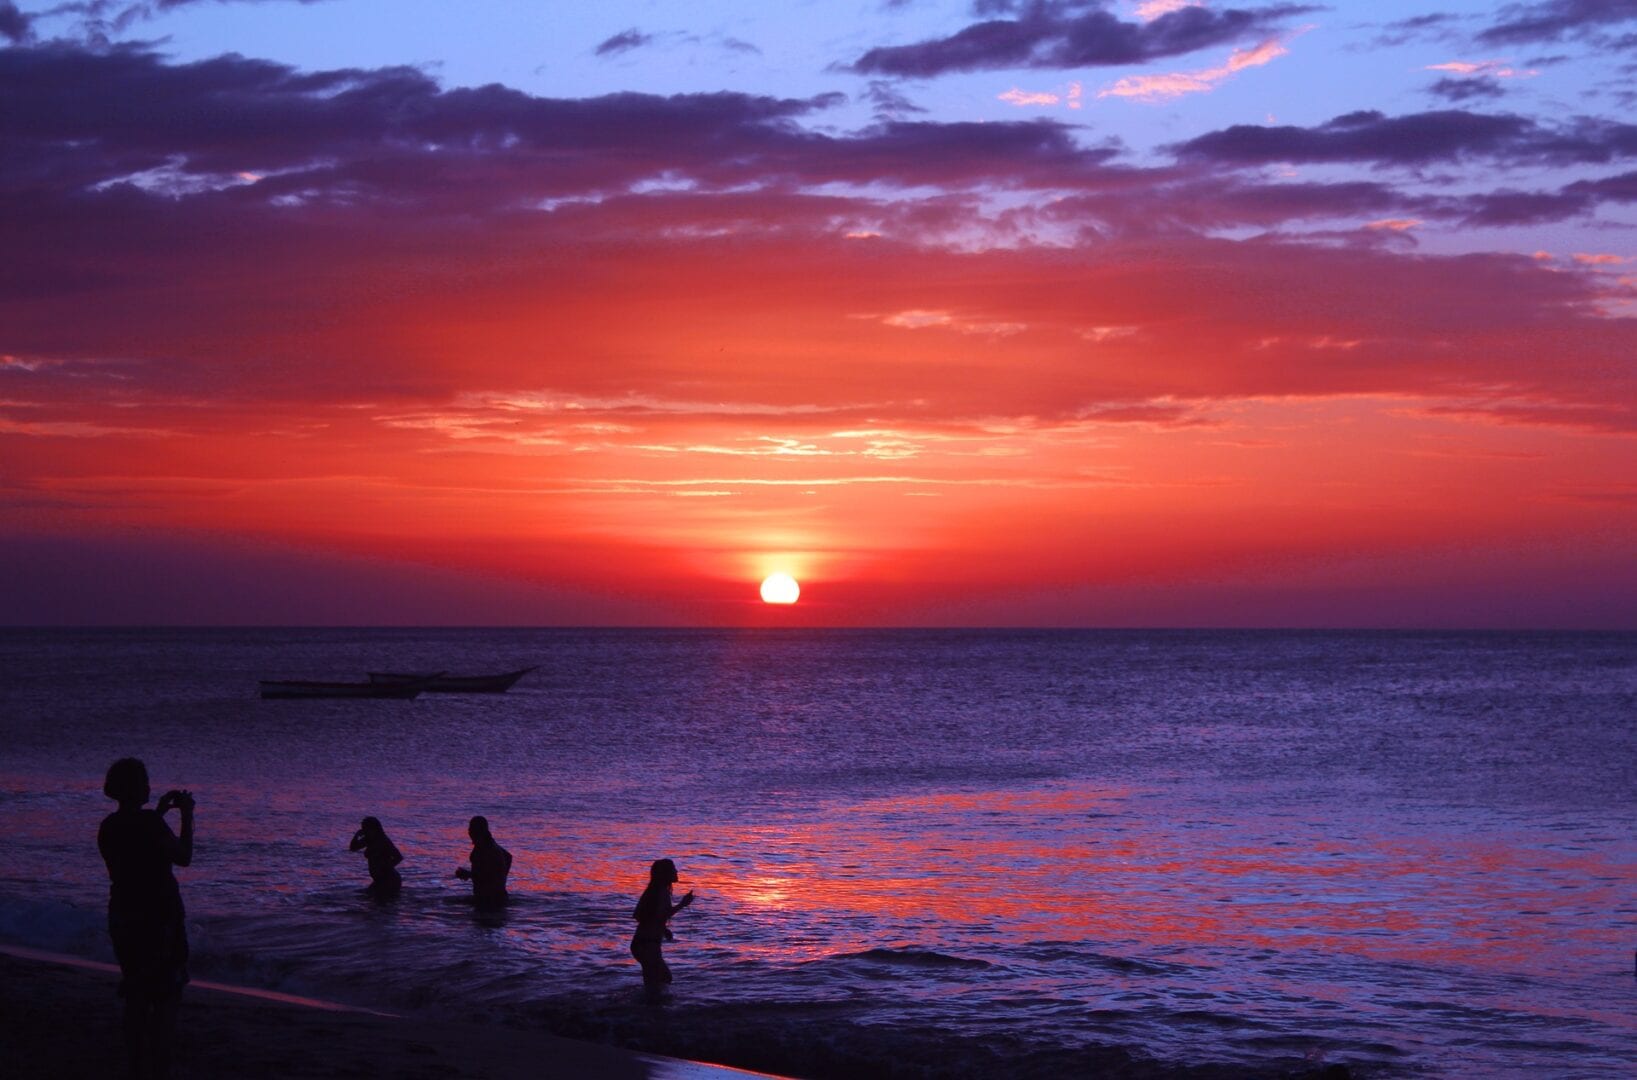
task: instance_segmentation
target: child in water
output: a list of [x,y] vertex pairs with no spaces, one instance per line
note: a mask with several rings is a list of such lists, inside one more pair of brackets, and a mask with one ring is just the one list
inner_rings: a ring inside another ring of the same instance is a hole
[[673,979],[662,952],[663,941],[674,940],[668,924],[672,916],[690,905],[695,897],[691,890],[673,905],[671,901],[672,885],[680,879],[674,862],[667,858],[654,861],[650,870],[650,880],[632,913],[637,925],[630,947],[632,955],[641,965],[645,989],[651,998],[656,998]]
[[403,879],[395,867],[403,861],[403,856],[389,838],[377,818],[370,816],[363,819],[350,844],[350,851],[364,851],[372,883],[366,891],[371,895],[380,898],[389,898],[397,895],[401,889]]

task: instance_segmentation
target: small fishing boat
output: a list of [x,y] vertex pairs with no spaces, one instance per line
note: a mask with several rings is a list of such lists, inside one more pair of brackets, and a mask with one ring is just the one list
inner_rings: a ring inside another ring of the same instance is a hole
[[443,674],[421,674],[369,672],[370,684],[386,686],[396,686],[425,681],[427,691],[435,693],[502,693],[508,690],[525,675],[537,669],[538,665],[514,671],[499,674],[462,676]]
[[345,698],[413,699],[429,688],[429,684],[439,676],[420,676],[414,679],[395,683],[357,682],[337,682],[306,680],[260,680],[260,696],[264,699],[312,699]]

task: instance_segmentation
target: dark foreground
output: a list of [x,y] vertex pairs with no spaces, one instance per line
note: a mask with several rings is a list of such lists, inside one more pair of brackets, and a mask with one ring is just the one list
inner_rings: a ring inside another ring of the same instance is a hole
[[[441,1078],[607,1077],[611,1080],[693,1080],[754,1075],[707,1065],[662,1059],[545,1034],[484,1025],[439,1022],[424,1017],[402,1018],[278,1001],[236,991],[192,986],[185,992],[178,1029],[173,1080],[212,1078],[326,1078],[383,1076],[437,1080]],[[9,1077],[116,1078],[124,1076],[118,1023],[117,974],[0,953],[0,1053]]]
[[[247,1078],[325,1078],[375,1076],[426,1078],[598,1077],[613,1080],[708,1080],[752,1074],[496,1025],[444,1022],[422,1016],[395,1017],[275,1000],[237,990],[193,986],[186,991],[179,1024],[173,1080],[228,1076]],[[9,1075],[69,1078],[113,1078],[122,1076],[115,973],[0,952],[0,1045]],[[1247,1080],[1271,1075],[1265,1070],[1211,1067],[1177,1069],[1135,1059],[1111,1049],[1074,1052],[1062,1066],[1115,1080]],[[1009,1076],[1005,1047],[983,1049],[985,1076]],[[1354,1074],[1339,1066],[1285,1074],[1303,1080],[1345,1080]],[[918,1077],[926,1074],[911,1057],[882,1068],[880,1076]],[[810,1076],[837,1076],[837,1062],[812,1060]]]

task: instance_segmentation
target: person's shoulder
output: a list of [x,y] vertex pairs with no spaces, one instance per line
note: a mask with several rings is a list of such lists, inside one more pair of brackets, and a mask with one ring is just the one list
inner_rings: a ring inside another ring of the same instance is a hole
[[126,844],[140,842],[138,838],[154,833],[159,828],[166,828],[162,817],[151,809],[117,810],[106,815],[99,827],[98,834],[99,842],[104,843]]
[[143,826],[147,815],[158,816],[155,812],[149,809],[144,808],[135,810],[117,809],[107,814],[102,821],[100,829],[106,831],[118,829],[129,829]]

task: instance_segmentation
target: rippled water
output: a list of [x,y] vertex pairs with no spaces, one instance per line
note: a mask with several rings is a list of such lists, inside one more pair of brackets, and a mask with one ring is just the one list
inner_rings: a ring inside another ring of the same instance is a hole
[[[403,1009],[426,1007],[786,1072],[1049,1076],[1118,1065],[1122,1052],[1179,1066],[1218,1063],[1258,1073],[1337,1061],[1379,1076],[1629,1076],[1637,1059],[1637,732],[1637,637],[1630,635],[1051,632],[361,631],[0,632],[0,810],[0,938],[105,957],[100,910],[107,884],[94,845],[103,768],[124,753],[145,757],[157,788],[191,786],[200,802],[196,863],[182,874],[199,974]],[[355,678],[370,668],[494,671],[539,662],[545,666],[504,697],[430,697],[412,701],[259,701],[258,677]],[[676,920],[675,993],[664,1009],[644,1007],[626,944],[648,861],[673,856],[700,900]],[[474,916],[454,878],[470,814],[485,813],[514,857],[514,902],[503,917]],[[404,897],[384,907],[363,899],[364,866],[345,845],[362,814],[377,814],[406,856]]]

